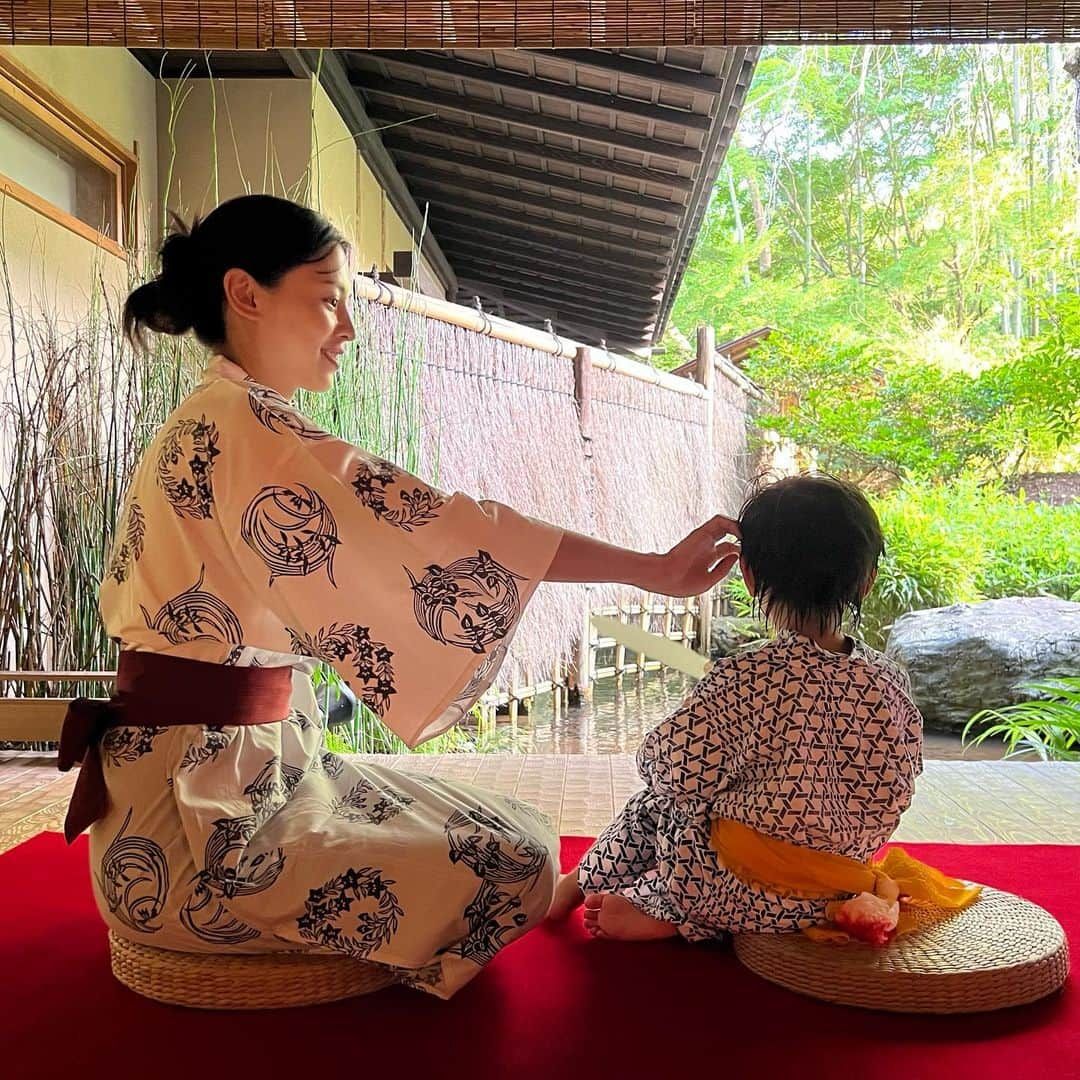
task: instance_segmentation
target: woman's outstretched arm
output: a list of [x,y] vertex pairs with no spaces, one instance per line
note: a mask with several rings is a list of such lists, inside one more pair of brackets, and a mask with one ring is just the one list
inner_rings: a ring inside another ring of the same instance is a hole
[[725,576],[740,556],[737,542],[725,541],[725,537],[739,537],[738,524],[733,520],[718,514],[664,554],[635,552],[573,532],[565,533],[545,577],[548,582],[617,582],[633,585],[651,592],[674,596],[690,596],[705,592]]

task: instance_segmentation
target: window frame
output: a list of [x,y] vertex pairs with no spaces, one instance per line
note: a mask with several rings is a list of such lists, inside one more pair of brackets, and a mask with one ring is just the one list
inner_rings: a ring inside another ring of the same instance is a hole
[[110,237],[10,178],[0,168],[0,197],[10,197],[124,260],[137,244],[137,213],[134,203],[138,166],[137,157],[99,126],[55,94],[25,67],[9,56],[0,52],[0,96],[29,113],[78,153],[106,171],[112,178],[116,201],[116,215],[119,237]]

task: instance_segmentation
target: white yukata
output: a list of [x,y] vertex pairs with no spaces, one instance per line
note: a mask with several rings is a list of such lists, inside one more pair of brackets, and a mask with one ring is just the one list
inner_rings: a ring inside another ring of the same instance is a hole
[[110,809],[89,831],[95,896],[108,927],[125,938],[191,953],[327,949],[400,968],[403,981],[445,999],[470,980],[499,949],[545,917],[558,873],[558,839],[543,814],[524,804],[470,787],[352,762],[327,751],[310,676],[316,658],[332,663],[360,699],[412,746],[459,721],[494,677],[523,608],[554,557],[562,532],[503,507],[441,492],[315,427],[277,393],[252,381],[232,361],[216,356],[201,383],[167,420],[142,459],[128,492],[100,602],[107,630],[123,647],[229,665],[290,666],[294,685],[289,718],[250,726],[206,726],[193,714],[190,727],[112,727],[100,745]]
[[731,933],[793,931],[822,922],[826,901],[786,897],[742,883],[722,866],[710,844],[710,822],[715,819],[735,820],[776,839],[861,860],[869,859],[890,838],[912,797],[915,777],[922,771],[922,718],[912,701],[906,672],[858,640],[849,656],[829,652],[805,637],[788,632],[758,649],[717,661],[679,709],[646,736],[636,759],[646,789],[633,796],[582,859],[577,876],[584,891],[620,893],[648,915],[674,924],[688,941],[705,941]]

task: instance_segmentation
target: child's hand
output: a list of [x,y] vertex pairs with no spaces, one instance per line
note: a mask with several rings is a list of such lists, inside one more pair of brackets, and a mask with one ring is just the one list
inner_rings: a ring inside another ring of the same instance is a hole
[[[652,591],[672,596],[687,597],[706,592],[726,576],[741,554],[738,539],[740,534],[737,522],[722,515],[718,515],[692,532],[664,555],[658,556],[655,582],[650,586]],[[724,539],[734,537],[734,542]]]

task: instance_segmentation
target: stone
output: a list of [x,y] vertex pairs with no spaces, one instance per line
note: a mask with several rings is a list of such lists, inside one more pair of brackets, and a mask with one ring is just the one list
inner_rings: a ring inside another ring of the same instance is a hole
[[1020,688],[1020,684],[1080,676],[1080,604],[1051,597],[1013,597],[910,612],[898,618],[890,632],[884,652],[906,668],[912,681],[913,698],[923,714],[928,730],[954,732],[962,730],[973,714],[984,708],[997,708],[1034,697]]
[[730,616],[718,616],[713,619],[710,640],[710,654],[713,659],[730,656],[768,638],[768,631],[764,623],[754,618]]
[[334,729],[347,725],[353,720],[357,710],[357,699],[345,682],[339,682],[328,686],[324,685],[317,690],[317,699],[326,719],[327,728]]

